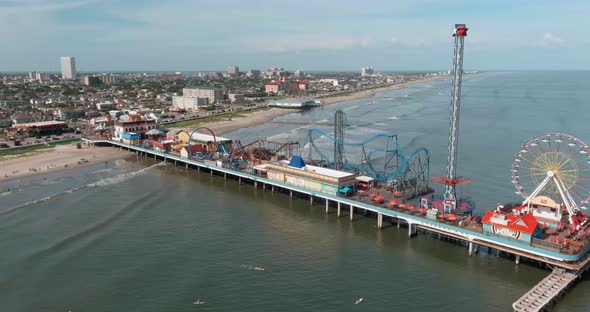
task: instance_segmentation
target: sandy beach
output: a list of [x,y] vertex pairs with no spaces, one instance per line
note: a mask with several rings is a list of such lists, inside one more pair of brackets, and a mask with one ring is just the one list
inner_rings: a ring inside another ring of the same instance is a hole
[[[209,128],[217,135],[221,135],[238,130],[242,128],[254,126],[258,124],[266,123],[271,121],[276,117],[296,112],[295,110],[276,108],[272,108],[267,110],[252,112],[254,113],[248,113],[243,117],[225,121],[217,121],[203,124],[200,126],[205,126]],[[412,84],[436,80],[448,78],[448,76],[435,76],[389,86],[362,91],[344,95],[324,98],[320,98],[324,105],[329,105],[349,101],[373,97],[377,93],[393,90],[402,89]],[[177,130],[182,128],[173,128]]]
[[[43,150],[34,152],[29,155],[24,155],[4,156],[0,157],[0,181],[7,181],[36,175],[40,175],[104,162],[110,160],[128,158],[134,155],[131,153],[110,147],[88,147],[84,145],[82,149],[77,149],[75,145],[59,145],[54,148],[49,150]],[[88,162],[80,162],[81,159],[86,159]]]
[[[37,151],[30,154],[0,157],[0,181],[5,181],[66,170],[116,159],[120,159],[132,157],[131,153],[108,147],[88,147],[84,145],[82,149],[77,149],[75,145],[59,145],[52,149]],[[211,122],[204,124],[219,136],[239,129],[269,122],[276,117],[293,113],[293,110],[277,108],[272,108],[250,113],[246,113],[244,117],[236,118],[232,120]],[[446,78],[446,76],[432,77],[354,93],[340,96],[321,98],[322,102],[327,105],[371,97],[380,92],[405,88],[411,84]],[[80,162],[85,158],[88,162]]]

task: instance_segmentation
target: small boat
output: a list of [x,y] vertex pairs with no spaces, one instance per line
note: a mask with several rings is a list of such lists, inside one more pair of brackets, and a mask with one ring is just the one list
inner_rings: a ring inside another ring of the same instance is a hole
[[254,270],[260,271],[264,271],[265,269],[262,267],[257,267],[259,266],[255,267],[254,266]]
[[199,299],[196,300],[192,303],[196,305],[204,304],[207,302],[203,301],[202,301]]
[[361,298],[356,299],[355,304],[356,306],[356,304],[360,304],[363,300],[362,296]]

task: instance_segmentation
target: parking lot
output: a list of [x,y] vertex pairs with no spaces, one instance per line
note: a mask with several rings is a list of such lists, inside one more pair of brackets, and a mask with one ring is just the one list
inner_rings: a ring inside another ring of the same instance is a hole
[[[81,137],[81,134],[65,133],[66,134],[58,135],[41,136],[25,138],[20,139],[20,146],[25,146],[37,144],[41,144],[51,142],[72,139]],[[0,140],[0,148],[11,148],[17,146],[14,140]]]

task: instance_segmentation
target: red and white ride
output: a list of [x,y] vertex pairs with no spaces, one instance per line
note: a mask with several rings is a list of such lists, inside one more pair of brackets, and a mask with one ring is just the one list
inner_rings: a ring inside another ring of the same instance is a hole
[[590,147],[580,140],[570,135],[559,133],[548,133],[531,139],[524,144],[514,156],[512,167],[512,181],[516,188],[516,193],[522,195],[524,200],[519,209],[520,214],[530,212],[540,218],[553,219],[558,222],[563,213],[567,212],[569,223],[575,227],[584,226],[587,222],[587,218],[581,211],[587,208],[590,198]]

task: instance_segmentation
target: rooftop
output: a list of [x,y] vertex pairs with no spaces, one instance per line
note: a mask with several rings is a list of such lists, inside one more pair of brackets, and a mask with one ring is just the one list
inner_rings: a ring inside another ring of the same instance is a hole
[[[192,134],[191,139],[194,140],[202,142],[212,142],[214,141],[214,137],[212,135],[200,133],[197,132]],[[231,139],[225,138],[219,136],[215,136],[216,141],[219,142],[231,141]]]
[[530,234],[534,232],[538,224],[538,222],[532,214],[527,214],[520,216],[515,215],[511,214],[505,214],[499,213],[492,211],[487,211],[483,217],[481,221],[484,224],[490,224],[500,226]]
[[66,126],[67,124],[66,122],[62,121],[43,121],[39,122],[28,123],[18,124],[14,126],[23,127],[43,127],[62,126]]
[[347,172],[326,168],[310,165],[306,165],[302,168],[298,168],[289,166],[289,161],[284,160],[273,163],[282,167],[286,167],[300,170],[306,172],[310,172],[315,173],[319,175],[326,176],[334,178],[340,178],[351,177],[355,176],[354,174]]

